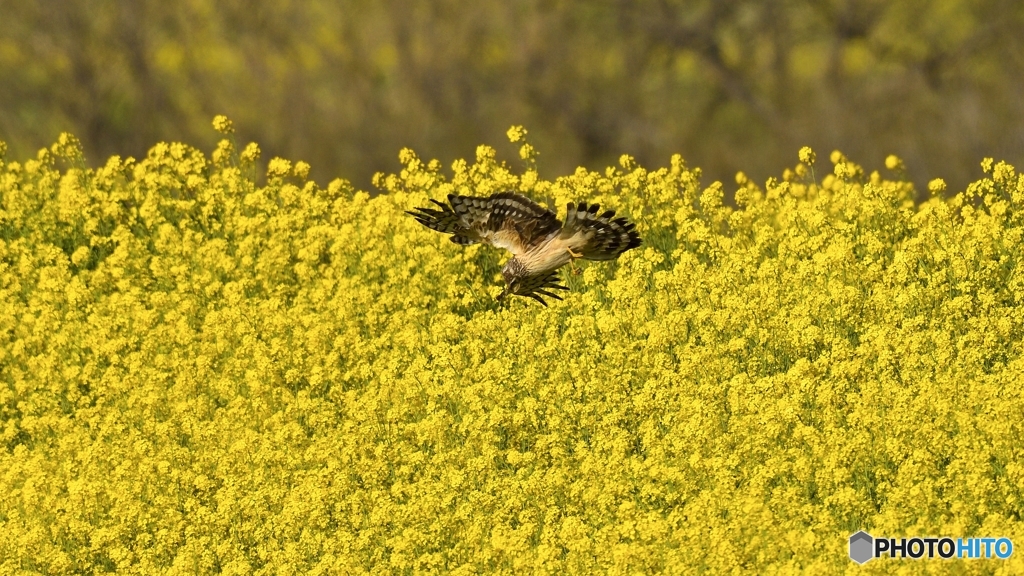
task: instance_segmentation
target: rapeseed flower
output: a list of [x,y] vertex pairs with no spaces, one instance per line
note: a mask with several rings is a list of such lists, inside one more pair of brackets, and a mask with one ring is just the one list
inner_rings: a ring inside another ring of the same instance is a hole
[[[85,168],[77,139],[66,136],[24,163],[0,156],[0,545],[1,573],[467,573],[840,572],[848,568],[847,537],[859,529],[888,534],[1003,535],[1024,543],[1022,454],[1024,285],[1019,265],[1024,179],[1007,163],[985,160],[985,177],[953,196],[933,180],[930,198],[917,205],[912,184],[871,176],[840,153],[821,184],[805,178],[815,154],[804,147],[797,166],[763,186],[742,177],[733,207],[721,182],[702,186],[700,172],[673,156],[669,167],[645,169],[628,156],[600,173],[581,169],[552,181],[502,164],[487,145],[449,169],[403,149],[399,173],[376,175],[373,196],[338,179],[324,188],[308,179],[308,164],[275,158],[258,174],[259,146],[218,145],[212,157],[183,144],[156,144],[143,159],[111,158],[102,168]],[[634,216],[645,246],[565,279],[573,291],[550,308],[494,302],[503,257],[494,250],[448,244],[401,213],[447,193],[484,195],[515,189],[554,209],[584,199]],[[1017,553],[1006,562],[952,561],[963,572],[1024,570]],[[935,563],[904,561],[902,571],[928,571]],[[896,562],[868,564],[867,571],[890,571]]]

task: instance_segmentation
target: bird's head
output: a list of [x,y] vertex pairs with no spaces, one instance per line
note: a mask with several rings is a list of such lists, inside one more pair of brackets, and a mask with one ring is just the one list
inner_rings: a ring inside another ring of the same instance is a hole
[[563,299],[550,290],[568,290],[568,288],[559,284],[559,279],[556,271],[538,274],[535,272],[531,274],[524,263],[516,258],[512,258],[502,271],[507,286],[497,298],[499,301],[510,295],[519,295],[533,299],[546,306],[543,296],[561,300]]
[[517,258],[512,258],[503,268],[502,273],[506,286],[502,292],[496,299],[501,300],[507,296],[517,294],[522,294],[522,279],[526,277],[527,273],[526,266]]

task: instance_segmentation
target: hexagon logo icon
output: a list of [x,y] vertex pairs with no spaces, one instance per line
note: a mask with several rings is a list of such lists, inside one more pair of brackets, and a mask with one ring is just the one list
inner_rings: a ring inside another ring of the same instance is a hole
[[873,558],[873,540],[872,536],[864,531],[859,531],[850,536],[849,541],[849,555],[850,559],[859,564],[863,564]]

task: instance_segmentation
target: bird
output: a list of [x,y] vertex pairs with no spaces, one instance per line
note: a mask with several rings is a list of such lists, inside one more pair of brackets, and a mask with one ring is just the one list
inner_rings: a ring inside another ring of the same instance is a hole
[[634,223],[610,210],[600,213],[599,204],[567,203],[564,225],[552,212],[519,193],[505,191],[482,197],[448,194],[448,203],[429,199],[438,208],[420,207],[406,212],[427,228],[451,235],[450,241],[463,246],[484,243],[510,251],[513,257],[501,269],[506,288],[496,297],[499,302],[512,295],[532,298],[547,307],[544,297],[564,300],[551,290],[568,291],[567,287],[560,284],[558,269],[578,259],[591,260],[613,260],[626,251],[642,245]]

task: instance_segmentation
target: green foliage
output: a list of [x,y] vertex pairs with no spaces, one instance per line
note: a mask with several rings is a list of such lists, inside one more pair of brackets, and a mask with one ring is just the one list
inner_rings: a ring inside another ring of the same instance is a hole
[[569,172],[581,164],[597,170],[627,152],[646,165],[658,165],[680,150],[713,178],[728,183],[739,168],[762,180],[790,161],[791,151],[807,143],[820,149],[840,148],[876,167],[890,152],[906,158],[909,175],[922,187],[927,178],[942,176],[957,191],[978,177],[977,157],[1021,158],[1024,62],[1024,5],[1014,0],[785,1],[719,0],[612,2],[389,1],[159,2],[151,0],[66,0],[56,9],[49,3],[0,0],[0,136],[24,157],[68,129],[80,135],[93,162],[114,154],[139,157],[156,140],[210,144],[207,119],[223,112],[237,120],[240,138],[259,141],[273,154],[310,161],[320,182],[342,175],[364,188],[375,171],[394,171],[394,150],[406,145],[445,160],[469,155],[479,141],[494,141],[513,123],[532,127],[534,145],[551,153],[538,159],[546,178]]

